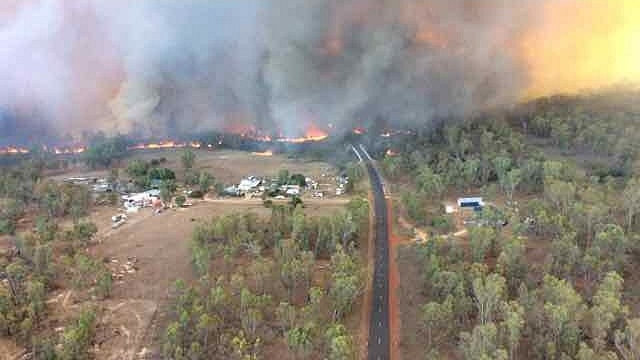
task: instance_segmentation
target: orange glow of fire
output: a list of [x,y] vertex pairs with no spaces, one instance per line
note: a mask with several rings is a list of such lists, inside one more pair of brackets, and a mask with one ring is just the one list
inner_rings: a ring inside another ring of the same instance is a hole
[[0,148],[0,155],[9,155],[28,154],[30,151],[28,149],[19,147],[9,146],[8,147]]
[[267,142],[271,142],[272,138],[256,128],[254,125],[249,125],[241,123],[234,123],[226,126],[224,130],[227,133],[236,135],[253,140]]
[[270,157],[274,155],[272,151],[270,150],[266,150],[268,151],[260,152],[252,152],[252,155],[256,156],[265,157]]
[[323,130],[313,123],[310,123],[305,132],[304,136],[295,138],[281,138],[277,139],[278,142],[293,143],[299,144],[300,143],[311,142],[315,142],[322,141],[328,138],[329,134]]
[[140,143],[129,147],[129,150],[144,150],[163,149],[184,148],[188,147],[200,149],[202,145],[198,142],[188,142],[190,143],[172,141],[172,140],[165,141],[154,143]]
[[62,155],[79,154],[83,153],[86,151],[86,147],[82,146],[78,146],[76,147],[54,147],[52,150],[54,154],[58,155]]
[[421,44],[427,44],[437,48],[445,49],[449,46],[448,41],[443,35],[436,32],[433,29],[425,28],[418,31],[415,35],[414,42]]
[[632,84],[640,82],[640,5],[638,0],[617,0],[613,1],[591,0],[567,0],[565,1],[548,1],[545,6],[541,24],[534,27],[524,35],[520,42],[519,55],[528,68],[530,83],[522,97],[528,98],[551,95],[559,92],[572,93],[585,89],[592,89],[622,83]]
[[393,157],[398,156],[399,154],[399,153],[391,149],[388,149],[386,152],[386,156]]
[[353,133],[357,135],[362,135],[366,133],[366,131],[365,129],[360,127],[357,127],[353,129]]

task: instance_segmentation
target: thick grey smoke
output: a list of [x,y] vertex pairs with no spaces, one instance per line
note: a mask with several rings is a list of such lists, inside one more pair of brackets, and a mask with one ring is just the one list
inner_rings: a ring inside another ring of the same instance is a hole
[[54,128],[61,134],[76,134],[85,130],[133,133],[144,136],[160,136],[253,124],[266,130],[277,129],[288,135],[300,134],[309,122],[347,126],[383,118],[390,122],[424,124],[445,116],[461,116],[481,109],[514,101],[526,82],[526,72],[513,50],[515,42],[541,8],[541,1],[475,0],[241,0],[133,0],[6,0],[0,7],[0,100],[2,112],[11,116],[0,116],[0,139],[13,135],[6,119],[19,119],[27,129],[34,123]]

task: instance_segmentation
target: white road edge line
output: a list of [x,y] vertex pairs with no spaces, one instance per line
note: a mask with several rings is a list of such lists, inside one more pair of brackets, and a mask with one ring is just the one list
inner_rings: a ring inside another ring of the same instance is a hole
[[353,151],[356,155],[358,158],[360,163],[364,162],[362,157],[355,147],[352,144],[351,147]]
[[363,144],[359,144],[359,146],[362,151],[367,158],[371,161],[373,161],[373,159],[370,155],[365,148]]

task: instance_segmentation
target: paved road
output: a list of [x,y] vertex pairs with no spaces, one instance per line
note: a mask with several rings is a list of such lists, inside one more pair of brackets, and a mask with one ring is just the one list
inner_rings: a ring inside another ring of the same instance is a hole
[[381,178],[373,164],[373,160],[364,147],[360,145],[352,148],[358,158],[365,163],[369,175],[373,193],[376,224],[374,224],[375,234],[375,261],[373,297],[370,320],[368,354],[368,360],[390,360],[389,302],[389,258],[387,206],[384,194],[384,190]]

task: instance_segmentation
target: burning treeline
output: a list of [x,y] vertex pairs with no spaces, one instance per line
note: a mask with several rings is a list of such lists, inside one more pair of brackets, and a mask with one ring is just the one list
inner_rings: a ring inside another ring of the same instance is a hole
[[169,138],[176,134],[248,124],[266,134],[296,139],[303,138],[311,126],[326,132],[331,122],[339,131],[380,118],[395,124],[427,125],[433,120],[464,115],[487,108],[509,104],[528,97],[640,80],[640,4],[634,0],[527,0],[523,1],[425,0],[247,0],[243,1],[167,0],[114,1],[84,0],[5,0],[0,5],[0,123],[0,139],[18,139],[34,133],[53,133],[75,136],[85,130]]

